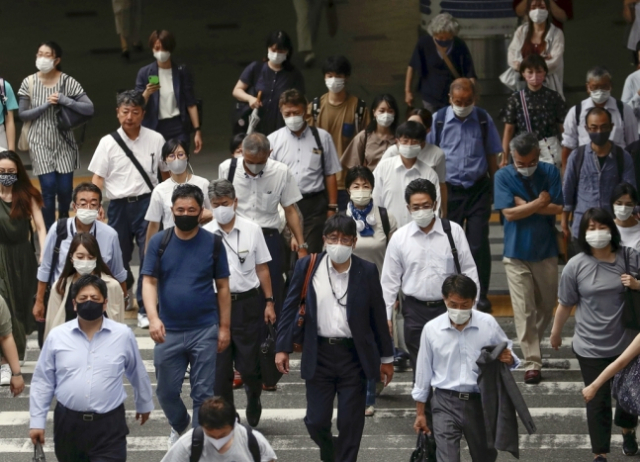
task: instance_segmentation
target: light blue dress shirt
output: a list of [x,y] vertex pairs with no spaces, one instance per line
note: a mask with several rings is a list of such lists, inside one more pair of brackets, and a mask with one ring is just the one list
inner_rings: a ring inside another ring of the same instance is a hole
[[[440,148],[444,151],[446,159],[446,182],[456,186],[468,188],[486,175],[488,168],[487,155],[495,155],[502,152],[501,138],[491,117],[487,112],[487,133],[486,148],[483,140],[481,128],[477,113],[479,108],[474,108],[470,115],[463,120],[458,119],[454,114],[451,105],[439,110],[446,111],[445,119],[440,140]],[[437,116],[433,114],[434,126],[427,136],[427,143],[436,144],[436,130],[435,123]]]
[[[422,333],[417,361],[417,369],[415,383],[412,392],[413,400],[426,403],[431,387],[462,392],[480,393],[477,383],[479,368],[476,362],[480,355],[483,347],[507,342],[508,348],[512,351],[512,344],[493,316],[474,309],[468,325],[461,331],[452,326],[448,314],[444,313],[425,325]],[[511,369],[517,368],[520,364],[519,358],[512,352],[514,363]]]
[[[110,226],[100,221],[96,220],[91,228],[90,232],[97,240],[101,255],[103,260],[110,270],[114,278],[121,283],[126,281],[127,273],[123,265],[122,255],[117,232]],[[52,225],[47,234],[42,262],[38,270],[37,279],[42,282],[49,282],[52,258],[56,241],[57,222]],[[64,267],[71,242],[76,233],[76,227],[75,218],[69,218],[67,221],[67,238],[61,243],[59,256],[57,266],[54,270],[54,277],[51,281],[57,281]]]
[[147,413],[154,409],[150,379],[140,355],[133,332],[127,326],[104,317],[101,329],[95,333],[91,342],[80,328],[77,318],[53,329],[45,341],[33,375],[30,397],[30,428],[45,428],[46,418],[53,397],[66,408],[79,412],[92,412],[102,414],[110,411],[121,405],[127,397],[122,378],[124,373],[133,387],[137,413]]

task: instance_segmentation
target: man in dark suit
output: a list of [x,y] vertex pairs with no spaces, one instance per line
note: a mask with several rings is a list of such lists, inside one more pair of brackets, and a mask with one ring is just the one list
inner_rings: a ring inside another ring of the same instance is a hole
[[[320,447],[321,459],[326,462],[356,462],[363,430],[367,379],[377,379],[388,385],[393,376],[393,347],[387,323],[385,307],[377,269],[374,264],[352,255],[357,238],[355,221],[343,213],[329,217],[322,233],[327,252],[318,254],[310,276],[307,289],[302,362],[301,375],[305,382],[308,399],[305,421],[310,436]],[[276,361],[279,371],[289,373],[289,355],[299,340],[298,314],[301,297],[311,257],[305,257],[297,263],[279,323]],[[334,399],[338,393],[338,439],[332,438],[331,427]]]

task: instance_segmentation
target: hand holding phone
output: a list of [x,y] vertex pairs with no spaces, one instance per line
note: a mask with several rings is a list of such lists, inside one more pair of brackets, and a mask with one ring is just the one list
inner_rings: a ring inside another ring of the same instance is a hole
[[148,80],[149,84],[154,85],[159,85],[159,76],[157,75],[150,75],[148,78]]

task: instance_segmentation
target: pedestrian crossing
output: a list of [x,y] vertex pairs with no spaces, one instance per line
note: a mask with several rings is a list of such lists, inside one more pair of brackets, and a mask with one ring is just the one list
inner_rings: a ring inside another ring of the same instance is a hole
[[[538,430],[537,434],[527,435],[521,425],[520,432],[521,461],[568,461],[591,460],[584,405],[581,394],[583,386],[577,362],[570,348],[573,323],[572,318],[564,331],[563,345],[558,351],[552,350],[547,340],[543,341],[542,350],[544,359],[543,382],[535,387],[523,384],[524,371],[515,370],[513,374],[528,405]],[[300,356],[292,355],[290,376],[284,376],[276,393],[263,392],[263,414],[258,430],[264,433],[273,446],[280,461],[291,462],[319,460],[319,452],[308,436],[303,421],[306,403],[304,382],[299,377]],[[415,443],[412,427],[415,410],[410,394],[412,386],[412,372],[395,373],[394,380],[377,400],[375,416],[367,419],[359,457],[359,461],[408,461]],[[29,339],[27,361],[23,369],[27,386],[21,397],[11,399],[8,387],[0,388],[0,462],[26,462],[31,460],[32,447],[28,438],[30,381],[39,353],[35,339]],[[136,422],[132,387],[125,381],[128,396],[125,405],[130,434],[128,440],[128,461],[160,461],[165,452],[170,428],[157,402],[150,420],[142,427]],[[133,331],[155,391],[155,378],[153,372],[153,344],[146,331],[135,328],[134,320],[127,320]],[[622,460],[621,437],[615,427],[609,461]],[[47,461],[54,461],[52,434],[52,411],[47,417]],[[515,338],[515,330],[512,318],[497,318],[509,338]],[[242,391],[237,389],[235,396],[240,415],[243,420],[246,400]],[[183,384],[182,397],[189,404],[190,387],[188,380]],[[510,454],[500,454],[499,461],[514,460]],[[463,461],[470,461],[469,452],[463,449]],[[514,351],[521,356],[518,342],[514,340]]]

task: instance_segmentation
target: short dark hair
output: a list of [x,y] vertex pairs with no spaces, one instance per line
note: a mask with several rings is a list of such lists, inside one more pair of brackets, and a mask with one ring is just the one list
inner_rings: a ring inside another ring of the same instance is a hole
[[357,165],[349,169],[345,177],[345,189],[348,190],[353,182],[359,179],[367,180],[371,185],[371,187],[373,190],[375,181],[374,176],[370,169],[366,167],[361,165]]
[[174,35],[170,31],[157,29],[153,31],[150,36],[148,41],[149,47],[153,49],[156,41],[160,41],[165,51],[173,52],[176,46],[176,40]]
[[[58,58],[62,58],[63,52],[62,48],[61,47],[57,42],[53,41],[44,41],[39,44],[38,49],[43,46],[46,46],[52,50],[54,55],[54,60]],[[62,70],[61,65],[59,62],[57,66],[56,65],[56,70],[60,71]]]
[[410,203],[410,199],[413,195],[423,193],[429,195],[434,203],[437,199],[437,194],[435,185],[427,179],[419,178],[410,182],[407,186],[405,190],[405,200],[408,205]]
[[205,400],[199,408],[198,415],[199,424],[209,430],[220,429],[228,426],[232,426],[235,424],[237,417],[237,412],[233,403],[230,403],[220,396],[215,396]]
[[430,129],[432,127],[433,119],[432,113],[428,110],[423,108],[415,108],[410,111],[408,117],[416,115],[420,117],[426,129]]
[[185,153],[188,159],[189,157],[189,153],[184,144],[180,139],[176,138],[171,138],[165,142],[162,148],[161,155],[163,161],[166,161],[167,157],[176,150],[179,146],[185,149]]
[[413,121],[406,121],[398,126],[395,132],[395,135],[397,139],[404,137],[409,139],[416,140],[425,141],[427,134],[425,126],[423,124]]
[[612,193],[611,200],[611,207],[613,208],[614,203],[621,197],[625,195],[629,195],[632,200],[633,200],[635,204],[639,204],[638,192],[634,186],[626,182],[622,182],[615,187]]
[[326,236],[336,231],[341,233],[346,236],[357,237],[357,230],[355,221],[350,217],[349,217],[343,212],[339,212],[326,220],[323,230],[323,236]]
[[80,278],[71,285],[70,291],[70,295],[71,299],[75,299],[77,296],[80,290],[87,286],[92,286],[98,289],[105,300],[107,297],[107,287],[105,282],[98,276],[91,274],[86,275],[80,276]]
[[322,66],[322,70],[323,76],[330,72],[347,77],[351,75],[351,64],[348,59],[344,56],[340,55],[335,55],[327,58],[324,62]]
[[231,138],[230,145],[230,153],[232,154],[242,145],[243,141],[247,135],[247,134],[243,132],[235,135]]
[[464,299],[470,299],[475,301],[478,289],[476,283],[469,277],[463,274],[455,274],[446,278],[442,286],[442,294],[445,299],[452,295],[457,295]]
[[382,94],[375,97],[372,103],[370,111],[371,120],[369,124],[366,129],[366,133],[373,133],[377,128],[377,123],[376,118],[372,115],[378,107],[382,102],[386,102],[394,112],[394,120],[389,128],[393,134],[397,126],[400,117],[399,108],[395,98],[390,94]]
[[204,195],[200,187],[187,183],[179,184],[174,190],[171,199],[172,204],[175,204],[176,200],[182,198],[193,198],[198,204],[201,209],[203,207],[204,199]]
[[620,248],[621,237],[612,215],[609,211],[601,208],[589,208],[584,214],[581,220],[579,228],[578,240],[579,246],[584,253],[588,255],[592,255],[592,251],[591,247],[586,240],[586,233],[589,226],[589,222],[592,221],[606,226],[609,228],[611,235],[611,243],[612,251],[615,252]]
[[146,102],[141,91],[135,90],[126,90],[121,92],[117,96],[117,106],[118,108],[123,105],[138,106],[145,110]]
[[290,89],[283,92],[280,97],[279,102],[279,108],[286,104],[292,104],[297,106],[301,105],[305,107],[305,111],[308,104],[307,100],[301,92],[296,89]]
[[519,73],[522,74],[526,69],[530,69],[534,70],[539,69],[543,69],[547,73],[549,72],[547,64],[545,59],[538,54],[533,53],[524,58],[520,64],[519,69]]
[[587,111],[585,117],[585,125],[587,125],[589,117],[592,115],[596,115],[594,116],[605,114],[607,115],[610,124],[614,123],[613,122],[612,119],[612,115],[610,111],[604,108],[600,107],[594,106]]
[[77,196],[80,192],[84,192],[89,191],[98,194],[99,198],[99,203],[102,204],[102,193],[100,188],[94,184],[90,182],[82,182],[75,187],[72,193],[72,200],[74,204],[76,202]]

